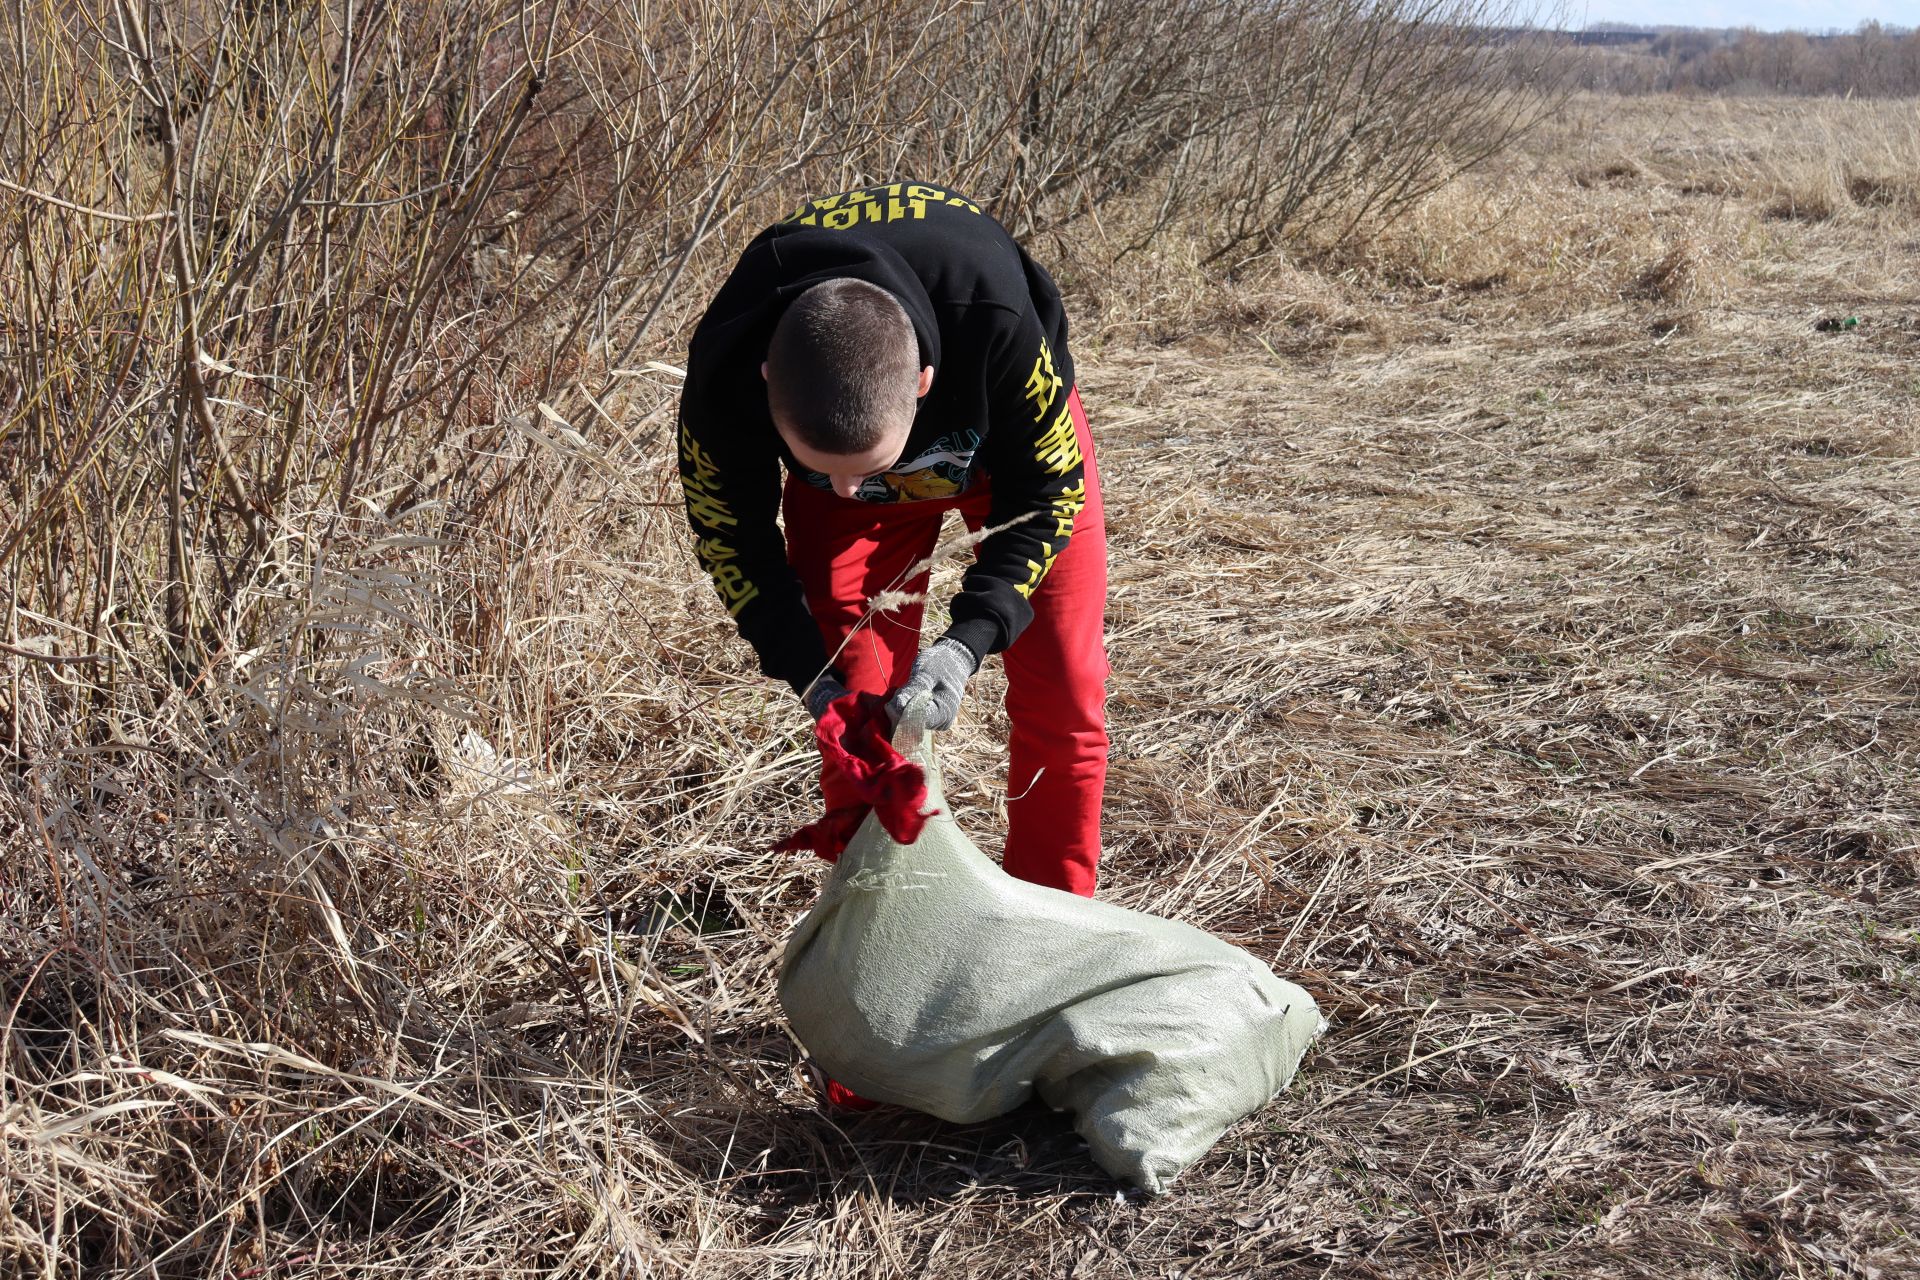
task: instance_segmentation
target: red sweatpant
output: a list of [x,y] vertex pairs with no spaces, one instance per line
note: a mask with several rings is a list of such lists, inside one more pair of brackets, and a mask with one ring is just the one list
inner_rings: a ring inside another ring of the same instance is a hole
[[[1009,721],[1009,829],[1002,863],[1009,875],[1092,897],[1101,849],[1100,815],[1109,752],[1103,711],[1108,663],[1103,636],[1107,568],[1103,505],[1090,432],[1075,388],[1068,402],[1084,458],[1087,495],[1072,536],[1031,598],[1034,619],[1004,654]],[[985,525],[991,500],[990,481],[981,480],[957,498],[882,504],[840,498],[789,476],[783,502],[788,553],[827,647],[851,690],[887,694],[907,680],[920,644],[923,608],[915,603],[875,617],[841,649],[842,642],[866,614],[866,600],[889,587],[924,594],[929,575],[897,582],[909,567],[935,549],[943,513],[957,508],[970,531]]]

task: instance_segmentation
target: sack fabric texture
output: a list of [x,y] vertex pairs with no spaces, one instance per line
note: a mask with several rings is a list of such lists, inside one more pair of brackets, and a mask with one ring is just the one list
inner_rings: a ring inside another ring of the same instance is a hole
[[922,701],[903,718],[891,744],[924,773],[929,814],[914,838],[895,839],[878,811],[867,816],[847,842],[815,908],[798,924],[779,968],[779,997],[793,1030],[822,1069],[866,1098],[904,1105],[959,1124],[980,1121],[1013,1110],[1032,1095],[1069,1112],[1100,1167],[1153,1193],[1162,1192],[1231,1126],[1285,1089],[1322,1022],[1312,998],[1246,952],[1191,926],[1014,879],[977,850],[946,811]]

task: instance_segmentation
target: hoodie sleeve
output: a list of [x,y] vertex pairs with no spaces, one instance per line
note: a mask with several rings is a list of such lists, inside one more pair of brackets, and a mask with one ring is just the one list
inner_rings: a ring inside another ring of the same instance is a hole
[[788,563],[776,519],[780,501],[780,463],[770,452],[749,460],[745,450],[727,450],[720,442],[720,433],[702,411],[691,383],[681,401],[677,438],[680,478],[697,557],[743,636],[756,652],[763,674],[783,680],[801,693],[828,664],[828,656],[797,579]]
[[985,453],[993,490],[988,526],[1000,529],[984,541],[951,606],[952,623],[945,635],[967,646],[978,660],[1011,646],[1033,617],[1030,598],[1068,542],[1086,498],[1085,461],[1068,404],[1071,387],[1031,305],[1014,326],[991,372],[990,417]]

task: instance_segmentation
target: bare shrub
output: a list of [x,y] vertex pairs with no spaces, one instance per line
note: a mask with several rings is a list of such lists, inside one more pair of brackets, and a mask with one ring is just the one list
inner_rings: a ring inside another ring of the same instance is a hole
[[1073,0],[1062,4],[981,6],[940,39],[940,52],[956,64],[978,69],[982,81],[970,95],[955,95],[942,84],[943,107],[929,112],[927,135],[914,158],[940,173],[958,168],[1015,232],[1028,235],[1077,212],[1135,190],[1164,185],[1167,167],[1198,140],[1225,127],[1229,113],[1220,96],[1221,86],[1242,74],[1232,66],[1238,36],[1248,20],[1238,7],[1215,0]]
[[[969,6],[938,22],[871,21],[858,25],[852,51],[831,74],[866,86],[864,94],[832,94],[824,107],[827,138],[868,137],[870,144],[832,154],[829,172],[841,186],[879,180],[907,169],[938,174],[983,199],[1016,231],[1026,235],[1132,195],[1152,213],[1136,249],[1175,225],[1208,227],[1216,258],[1317,230],[1341,237],[1370,218],[1388,219],[1439,181],[1508,145],[1553,99],[1558,73],[1544,42],[1484,32],[1529,11],[1524,6],[1473,0],[1297,0],[1255,7],[1214,0],[1074,0],[1056,5]],[[968,90],[918,70],[926,64],[970,67]],[[911,66],[907,74],[877,79],[862,67]]]
[[[625,491],[620,462],[659,398],[617,367],[644,340],[703,236],[786,180],[821,139],[787,132],[785,90],[846,10],[837,6],[536,6],[501,0],[451,0],[393,7],[14,5],[0,53],[8,116],[1,192],[0,555],[8,577],[0,656],[5,948],[27,962],[0,983],[0,1071],[7,1083],[7,1178],[19,1190],[0,1248],[65,1272],[166,1264],[179,1274],[243,1273],[259,1259],[202,1226],[252,1211],[258,1240],[307,1238],[343,1204],[386,1203],[379,1225],[403,1239],[481,1185],[552,1188],[526,1229],[573,1214],[549,1167],[468,1159],[477,1116],[521,1114],[479,1078],[563,1077],[561,1065],[498,1030],[581,985],[573,954],[552,953],[549,924],[578,919],[576,827],[556,814],[550,742],[581,746],[610,731],[667,752],[634,767],[664,781],[684,767],[644,713],[614,730],[579,710],[574,681],[594,682],[561,618],[584,583],[564,566],[611,488],[644,513],[657,498]],[[220,1117],[161,1142],[141,1123],[150,1076],[114,1070],[71,1080],[70,1054],[97,1050],[190,1084],[163,1093]],[[624,668],[668,701],[679,686],[651,655]],[[389,1182],[372,1200],[347,1191],[375,1169]],[[451,1050],[477,1068],[448,1077],[433,1063]],[[307,1116],[290,1147],[278,1137],[290,1112]],[[355,1113],[369,1088],[382,1118]]]
[[1241,65],[1256,68],[1227,91],[1233,122],[1210,137],[1187,170],[1188,180],[1205,191],[1186,196],[1187,205],[1207,226],[1213,261],[1246,260],[1295,237],[1339,245],[1365,227],[1391,221],[1451,177],[1505,148],[1556,101],[1556,65],[1546,44],[1523,38],[1488,40],[1485,29],[1508,26],[1515,10],[1500,3],[1406,0],[1380,4],[1351,0],[1316,0],[1280,10],[1245,33]]

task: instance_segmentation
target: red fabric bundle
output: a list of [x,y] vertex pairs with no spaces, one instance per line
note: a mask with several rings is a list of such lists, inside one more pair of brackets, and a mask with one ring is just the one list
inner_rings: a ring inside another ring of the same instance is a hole
[[774,847],[777,852],[811,851],[826,861],[835,862],[870,812],[877,812],[882,827],[903,845],[918,838],[932,812],[921,812],[928,798],[923,769],[899,754],[890,743],[891,726],[881,696],[869,693],[849,693],[831,703],[816,725],[816,737],[823,758],[822,787],[827,809],[825,816],[793,833]]
[[[835,862],[871,811],[877,811],[883,828],[896,840],[908,844],[919,837],[931,812],[922,812],[927,796],[923,770],[893,749],[883,697],[868,693],[850,693],[832,702],[817,724],[816,737],[822,756],[822,788],[827,808],[826,815],[789,836],[774,847],[776,852],[810,851],[828,862]],[[829,1079],[825,1097],[829,1106],[862,1112],[880,1105]]]

